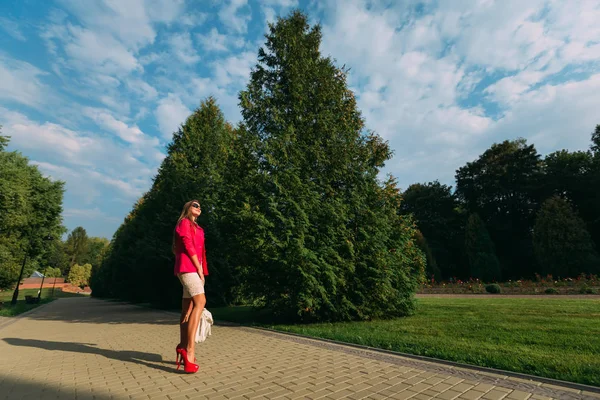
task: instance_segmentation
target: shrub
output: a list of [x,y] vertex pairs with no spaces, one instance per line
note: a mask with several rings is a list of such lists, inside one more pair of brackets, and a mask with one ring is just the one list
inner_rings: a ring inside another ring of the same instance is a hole
[[71,267],[67,280],[74,286],[77,286],[83,288],[89,284],[91,273],[92,267],[89,263],[82,266],[76,264]]
[[497,284],[490,284],[485,287],[486,292],[494,294],[499,294],[502,292],[501,287]]
[[579,292],[582,294],[595,294],[596,292],[593,288],[586,286],[582,286],[584,287],[581,287]]
[[548,288],[546,289],[545,290],[545,294],[557,294],[560,292],[557,289],[553,288]]

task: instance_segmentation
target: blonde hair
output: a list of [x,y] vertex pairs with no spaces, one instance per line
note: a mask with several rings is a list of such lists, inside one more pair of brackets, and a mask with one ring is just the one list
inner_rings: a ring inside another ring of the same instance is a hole
[[196,203],[200,204],[200,202],[196,200],[192,200],[185,203],[183,207],[182,211],[178,219],[173,232],[172,250],[175,255],[176,251],[176,236],[177,238],[176,230],[180,223],[184,219],[189,219],[192,223],[195,228],[195,219],[192,213],[192,204]]

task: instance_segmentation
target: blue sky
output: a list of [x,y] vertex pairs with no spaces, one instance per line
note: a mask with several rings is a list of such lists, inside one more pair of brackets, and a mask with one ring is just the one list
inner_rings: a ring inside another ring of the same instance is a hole
[[452,185],[456,169],[475,158],[494,142],[525,136],[543,154],[564,148],[571,150],[588,149],[591,132],[600,121],[600,4],[596,1],[541,0],[385,1],[337,0],[311,1],[285,0],[246,1],[138,0],[5,0],[0,3],[0,121],[4,134],[12,136],[10,148],[21,151],[47,175],[65,181],[64,221],[69,230],[82,225],[90,235],[110,238],[138,197],[149,188],[174,130],[209,94],[216,97],[227,118],[234,123],[240,120],[237,93],[246,85],[269,22],[297,7],[308,13],[313,23],[323,24],[322,52],[351,68],[349,82],[369,127],[388,140],[396,155],[384,169],[398,178],[401,186],[438,179]]

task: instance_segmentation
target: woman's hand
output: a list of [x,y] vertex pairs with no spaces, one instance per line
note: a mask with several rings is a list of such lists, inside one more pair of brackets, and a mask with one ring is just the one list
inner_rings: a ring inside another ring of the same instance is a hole
[[201,280],[204,282],[205,278],[203,272],[202,263],[199,263],[199,268],[197,268],[197,270]]

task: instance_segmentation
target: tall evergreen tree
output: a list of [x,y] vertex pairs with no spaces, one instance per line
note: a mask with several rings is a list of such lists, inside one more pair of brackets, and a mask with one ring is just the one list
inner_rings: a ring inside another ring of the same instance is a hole
[[553,196],[544,202],[538,213],[534,229],[534,245],[535,253],[540,265],[540,272],[544,274],[551,274],[556,277],[575,277],[581,273],[600,273],[600,259],[584,223],[565,200],[558,196]]
[[[202,206],[202,214],[198,221],[205,229],[210,276],[207,280],[207,296],[213,305],[229,301],[231,283],[227,280],[229,263],[223,236],[219,230],[223,212],[225,191],[224,171],[233,140],[233,129],[225,120],[214,98],[209,98],[191,115],[174,135],[151,189],[141,197],[115,234],[100,269],[94,269],[91,280],[94,296],[114,296],[134,301],[149,301],[159,305],[174,306],[180,303],[181,291],[180,283],[173,276],[174,257],[171,248],[173,230],[184,203],[192,199],[198,199]],[[133,287],[130,282],[137,282]]]
[[409,220],[399,216],[400,195],[393,180],[383,185],[376,180],[379,170],[391,156],[388,144],[372,133],[364,134],[364,124],[353,94],[347,87],[346,72],[320,53],[321,31],[319,26],[310,27],[305,15],[297,11],[270,25],[264,47],[259,50],[258,61],[246,90],[240,96],[247,146],[251,150],[249,163],[258,171],[248,177],[245,192],[249,196],[240,213],[251,227],[247,236],[248,289],[254,297],[263,299],[267,306],[286,316],[305,319],[347,319],[402,315],[413,310],[412,294],[423,267],[423,256],[413,242],[414,228]]
[[470,270],[472,278],[478,278],[485,282],[497,281],[501,281],[501,271],[500,264],[496,255],[494,244],[486,228],[484,223],[477,214],[471,214],[468,219],[466,227],[465,238],[465,247],[468,257]]

